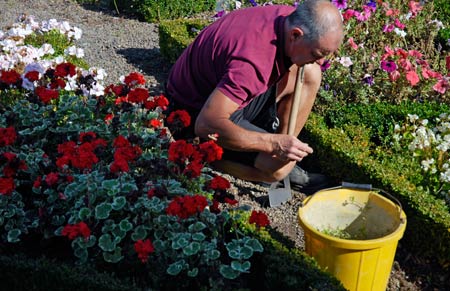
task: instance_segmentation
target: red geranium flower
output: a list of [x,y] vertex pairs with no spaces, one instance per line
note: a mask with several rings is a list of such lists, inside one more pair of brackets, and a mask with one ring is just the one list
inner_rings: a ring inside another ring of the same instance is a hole
[[222,158],[223,150],[215,141],[211,140],[209,140],[199,145],[199,152],[202,154],[204,161],[210,163],[221,159]]
[[137,89],[132,89],[128,94],[128,100],[129,102],[138,103],[144,103],[149,97],[149,93],[147,89],[141,88],[135,88]]
[[178,110],[171,112],[167,118],[167,122],[172,125],[174,126],[184,128],[182,127],[187,127],[189,126],[191,122],[191,118],[188,112],[184,110]]
[[158,119],[154,118],[149,121],[149,125],[153,128],[158,128],[162,126],[162,122]]
[[134,247],[135,250],[138,255],[138,257],[141,261],[142,263],[146,263],[148,259],[149,255],[149,254],[154,252],[154,247],[152,243],[149,239],[145,239],[147,240],[139,240],[135,242]]
[[253,210],[249,219],[249,223],[252,224],[254,223],[255,224],[259,227],[264,227],[270,224],[269,220],[267,216],[264,212],[260,211],[257,211]]
[[15,187],[14,180],[13,178],[9,177],[8,178],[0,177],[0,194],[7,196],[11,195]]
[[49,187],[50,185],[50,187],[54,185],[58,182],[59,174],[56,172],[52,172],[48,174],[47,173],[45,180],[45,181]]
[[40,73],[37,71],[30,71],[25,74],[25,79],[26,77],[29,81],[33,82],[39,80]]
[[22,80],[20,74],[13,70],[7,70],[9,71],[3,70],[1,70],[0,73],[0,82],[10,86],[13,85],[20,85]]
[[138,85],[144,85],[145,83],[145,79],[143,75],[139,73],[135,72],[133,72],[124,78],[124,83],[130,87]]
[[231,187],[231,185],[229,181],[221,176],[216,175],[209,183],[208,188],[214,190],[225,190]]
[[59,93],[57,90],[49,89],[48,89],[44,87],[40,86],[36,88],[35,91],[36,94],[43,103],[48,104],[52,99],[56,99],[59,97]]
[[168,159],[173,162],[183,164],[188,158],[192,156],[195,150],[193,145],[188,143],[184,140],[178,140],[176,141],[171,143],[169,147],[168,154]]
[[9,146],[7,145],[12,145],[15,141],[17,137],[16,131],[15,131],[14,127],[9,127],[7,128],[0,128],[0,147]]
[[55,68],[55,76],[60,77],[74,76],[76,73],[76,68],[73,64],[65,62],[65,63],[58,64]]
[[184,219],[202,212],[208,204],[206,198],[200,195],[196,195],[192,196],[177,197],[170,202],[166,210],[167,215],[177,216],[181,219]]
[[76,224],[69,224],[65,226],[64,227],[62,231],[62,235],[67,237],[71,240],[73,240],[78,237],[81,236],[87,239],[91,236],[91,231],[85,222],[80,222]]

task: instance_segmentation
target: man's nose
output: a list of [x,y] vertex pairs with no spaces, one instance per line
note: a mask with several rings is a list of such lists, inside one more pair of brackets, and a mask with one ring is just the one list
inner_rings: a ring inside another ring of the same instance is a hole
[[321,58],[315,61],[315,62],[320,65],[324,65],[323,64],[325,60],[325,58]]

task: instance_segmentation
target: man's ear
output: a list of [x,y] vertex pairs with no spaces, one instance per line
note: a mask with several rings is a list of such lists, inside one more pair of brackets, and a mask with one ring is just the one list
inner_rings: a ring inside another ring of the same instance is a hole
[[294,41],[303,36],[304,34],[303,30],[302,29],[298,27],[295,27],[291,29],[290,37],[292,41]]

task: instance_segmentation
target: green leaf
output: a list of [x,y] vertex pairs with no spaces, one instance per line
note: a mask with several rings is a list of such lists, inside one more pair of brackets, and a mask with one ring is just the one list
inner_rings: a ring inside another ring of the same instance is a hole
[[60,226],[64,224],[66,219],[64,215],[54,215],[51,220],[51,224],[56,226]]
[[240,274],[241,273],[233,269],[232,268],[232,267],[228,265],[221,265],[219,270],[221,274],[224,278],[232,280],[237,278]]
[[205,240],[206,237],[207,236],[202,233],[200,231],[199,233],[195,233],[192,235],[192,239],[196,241],[201,241]]
[[232,269],[242,273],[243,272],[248,272],[251,266],[251,263],[249,261],[245,261],[242,263],[239,261],[233,260],[231,263],[231,267]]
[[189,234],[178,234],[174,239],[172,242],[172,248],[176,250],[179,249],[186,247],[189,243],[189,238],[190,238]]
[[127,232],[129,231],[133,228],[133,224],[128,221],[128,219],[123,219],[119,224],[120,230],[125,231],[123,232]]
[[114,196],[120,192],[120,181],[117,179],[113,179],[111,180],[104,180],[102,183],[102,187],[107,190],[108,195],[110,196]]
[[115,221],[111,219],[108,219],[104,221],[104,224],[102,228],[102,233],[107,233],[112,231],[116,226]]
[[112,204],[111,205],[113,209],[117,211],[122,209],[126,204],[126,198],[122,196],[117,196],[119,197],[115,197]]
[[9,229],[7,236],[7,240],[9,243],[13,243],[18,242],[20,241],[19,237],[21,233],[21,230],[17,229],[11,229],[10,231]]
[[113,253],[105,252],[103,252],[103,256],[105,261],[111,263],[117,263],[124,258],[123,257],[121,253],[121,250],[123,250],[119,247],[117,247],[114,251]]
[[253,252],[263,252],[263,250],[264,250],[262,245],[257,239],[251,238],[244,244],[249,247],[252,248]]
[[218,250],[214,249],[210,250],[208,250],[205,254],[208,259],[211,260],[215,260],[219,258],[220,256],[220,252]]
[[206,228],[206,225],[203,223],[199,221],[198,221],[194,223],[190,225],[189,224],[188,230],[191,232],[198,232]]
[[95,218],[100,219],[105,219],[109,217],[110,212],[112,209],[112,208],[111,204],[107,203],[104,202],[96,206],[95,211]]
[[175,262],[170,265],[169,266],[166,271],[167,271],[168,274],[175,276],[179,274],[182,271],[185,264],[185,262],[184,260],[180,260],[176,262]]
[[84,262],[86,261],[88,257],[88,253],[87,249],[81,248],[79,247],[74,250],[74,254],[78,259],[79,257],[80,261]]
[[142,240],[146,238],[147,236],[147,232],[145,228],[142,226],[140,225],[135,228],[133,233],[132,233],[131,237],[133,241]]
[[193,269],[188,271],[187,274],[189,277],[195,277],[197,276],[199,271],[198,268],[193,268]]
[[99,246],[103,251],[107,252],[114,251],[116,247],[116,245],[112,240],[112,238],[110,234],[103,234],[99,239]]
[[196,242],[191,242],[190,244],[183,248],[183,253],[187,256],[191,256],[196,254],[200,251],[201,247],[200,243]]
[[86,220],[90,217],[92,212],[89,208],[84,207],[80,209],[78,213],[78,216],[81,221],[85,221]]
[[164,241],[158,239],[153,241],[153,245],[155,249],[155,251],[160,252],[164,251],[166,249],[167,245],[168,244]]
[[228,251],[229,256],[233,259],[240,260],[245,259],[249,259],[253,254],[253,250],[249,246],[243,245],[241,245],[245,242],[242,240],[233,240],[232,242],[227,244],[226,247]]

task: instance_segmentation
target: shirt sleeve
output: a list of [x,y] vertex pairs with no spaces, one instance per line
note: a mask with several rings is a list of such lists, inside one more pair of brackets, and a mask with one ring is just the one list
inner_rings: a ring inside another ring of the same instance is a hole
[[244,60],[235,59],[235,60],[230,61],[225,73],[217,86],[219,90],[233,101],[239,105],[239,109],[245,107],[253,98],[266,91],[268,87],[261,74],[252,63]]

